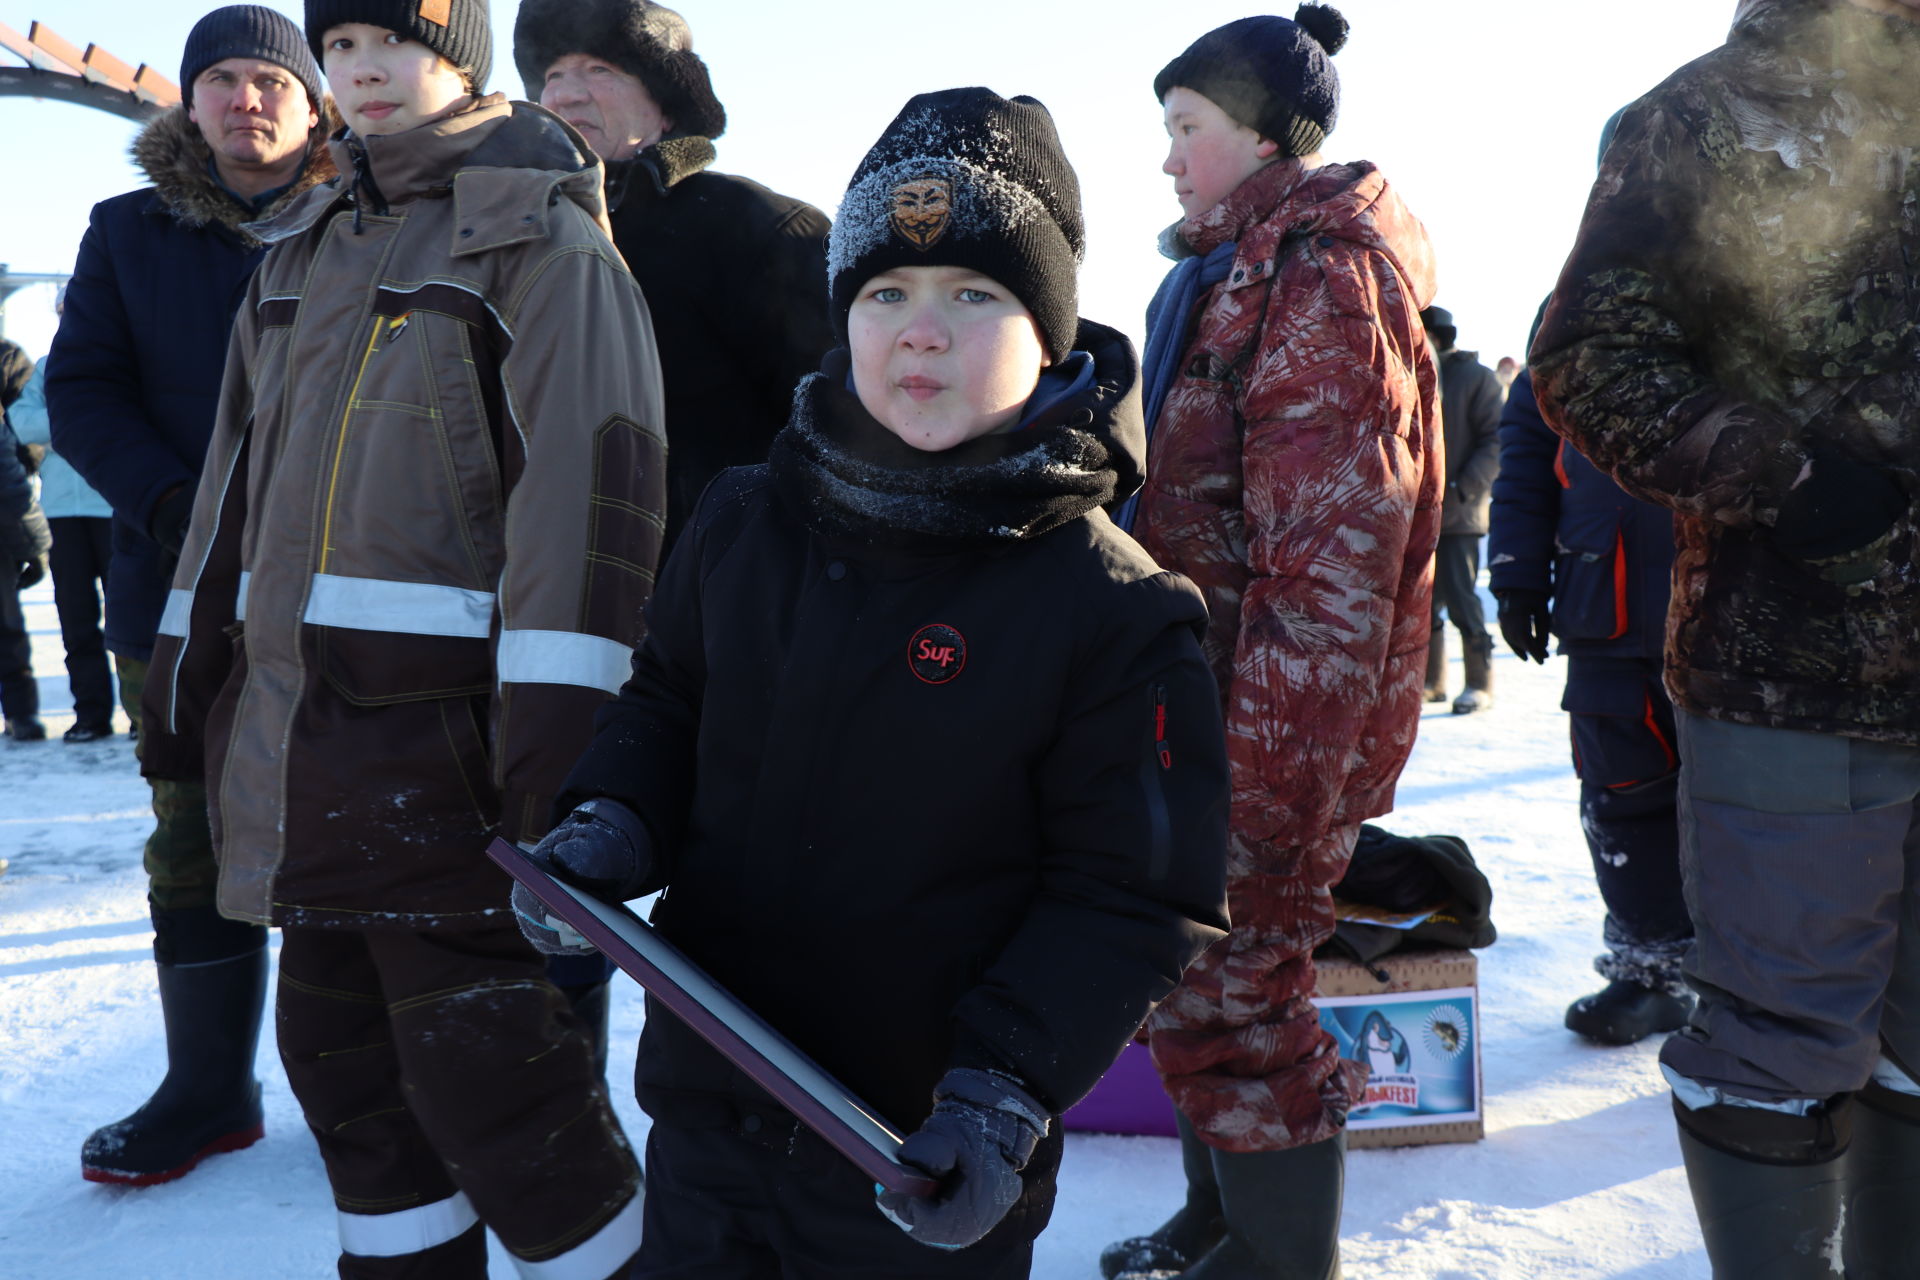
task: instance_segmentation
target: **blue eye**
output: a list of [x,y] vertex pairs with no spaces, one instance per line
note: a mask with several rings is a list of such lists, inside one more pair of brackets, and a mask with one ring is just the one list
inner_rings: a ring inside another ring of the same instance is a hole
[[965,288],[959,291],[959,299],[964,302],[978,304],[991,302],[995,300],[994,295],[987,291],[975,288]]
[[874,301],[885,303],[897,303],[905,300],[905,294],[903,290],[897,287],[884,287],[877,290],[871,295]]

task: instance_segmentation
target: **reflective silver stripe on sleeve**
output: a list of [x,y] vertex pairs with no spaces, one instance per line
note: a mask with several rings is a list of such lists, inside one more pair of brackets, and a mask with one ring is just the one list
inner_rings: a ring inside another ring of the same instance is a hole
[[188,635],[188,625],[194,598],[192,590],[170,589],[158,627],[158,634],[183,639]]
[[527,683],[568,684],[617,693],[630,674],[632,648],[621,643],[590,634],[547,630],[509,630],[502,632],[497,657],[498,680],[502,684]]
[[234,616],[236,622],[243,622],[246,617],[246,606],[251,574],[243,569],[240,574],[236,594]]
[[643,1194],[635,1194],[621,1210],[591,1237],[564,1253],[543,1261],[529,1261],[514,1257],[513,1263],[520,1280],[597,1280],[615,1274],[639,1248],[641,1238]]
[[440,585],[315,574],[303,621],[310,624],[361,630],[437,636],[483,638],[490,636],[495,598],[492,593]]
[[479,1221],[476,1212],[465,1193],[457,1193],[450,1198],[394,1213],[373,1215],[337,1211],[339,1241],[343,1253],[366,1257],[395,1257],[418,1253],[457,1238]]

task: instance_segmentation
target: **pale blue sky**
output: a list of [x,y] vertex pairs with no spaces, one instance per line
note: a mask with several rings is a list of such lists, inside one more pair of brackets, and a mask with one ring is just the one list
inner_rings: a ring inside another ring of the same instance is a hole
[[[1155,72],[1195,37],[1224,22],[1266,9],[1227,0],[978,0],[946,5],[879,0],[686,0],[680,5],[730,116],[717,165],[832,210],[861,154],[912,93],[970,83],[1041,98],[1053,111],[1083,187],[1090,247],[1081,285],[1083,313],[1141,336],[1143,307],[1167,265],[1153,249],[1157,232],[1178,217],[1170,179],[1159,172],[1166,140],[1151,85]],[[1612,112],[1724,38],[1736,0],[1345,0],[1354,34],[1336,63],[1344,80],[1341,121],[1326,150],[1330,158],[1376,161],[1426,223],[1439,248],[1440,302],[1457,314],[1463,346],[1479,348],[1489,365],[1501,354],[1519,355],[1537,302],[1552,288],[1585,202],[1599,129]],[[100,112],[20,98],[0,98],[0,260],[21,271],[69,271],[92,203],[143,183],[123,157],[136,126]],[[0,21],[23,32],[37,17],[80,46],[93,41],[129,63],[151,62],[174,78],[188,29],[211,5],[158,0],[0,0]],[[8,334],[39,355],[52,335],[51,299],[39,291],[18,295],[7,311]],[[495,0],[495,88],[522,95],[509,50],[514,3]],[[273,4],[299,20],[299,4]]]

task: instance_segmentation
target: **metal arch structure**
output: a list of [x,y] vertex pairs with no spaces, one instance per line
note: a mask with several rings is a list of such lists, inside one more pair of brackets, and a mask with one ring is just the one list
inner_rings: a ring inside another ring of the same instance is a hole
[[145,63],[136,69],[91,43],[83,50],[36,21],[25,36],[0,23],[0,46],[23,61],[26,66],[0,66],[0,96],[25,96],[93,108],[139,122],[182,101],[179,87]]

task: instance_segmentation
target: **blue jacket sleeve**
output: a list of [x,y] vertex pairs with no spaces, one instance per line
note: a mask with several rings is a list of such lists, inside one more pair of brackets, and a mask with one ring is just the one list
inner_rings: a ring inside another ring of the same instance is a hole
[[198,471],[177,453],[147,415],[133,330],[120,292],[110,218],[96,205],[82,244],[49,360],[47,395],[55,449],[129,524],[146,531],[158,501],[176,487],[196,485]]
[[1490,586],[1492,590],[1517,589],[1550,592],[1562,487],[1554,466],[1561,441],[1540,416],[1529,373],[1523,372],[1512,386],[1499,424],[1500,468],[1492,489],[1489,553]]

